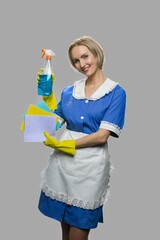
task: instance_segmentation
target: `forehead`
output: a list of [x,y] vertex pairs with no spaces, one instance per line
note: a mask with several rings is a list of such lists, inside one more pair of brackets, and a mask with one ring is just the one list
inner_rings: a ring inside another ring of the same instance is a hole
[[78,45],[78,46],[73,47],[71,51],[71,57],[74,58],[78,58],[82,56],[83,54],[88,53],[90,52],[88,48],[87,47],[82,45]]

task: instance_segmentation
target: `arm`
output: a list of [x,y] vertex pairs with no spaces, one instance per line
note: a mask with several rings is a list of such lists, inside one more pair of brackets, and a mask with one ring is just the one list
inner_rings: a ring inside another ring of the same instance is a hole
[[98,145],[103,144],[108,140],[110,133],[111,132],[105,129],[100,129],[96,132],[83,137],[76,140],[75,141],[75,145],[76,149],[80,148],[84,148],[86,147]]
[[93,133],[89,135],[83,137],[76,140],[64,140],[60,142],[55,138],[49,135],[48,132],[44,132],[45,138],[46,136],[46,141],[44,141],[44,143],[45,145],[59,150],[68,154],[73,155],[75,154],[75,149],[98,145],[103,144],[106,142],[110,134],[110,133],[108,130],[104,129],[100,129],[95,133]]

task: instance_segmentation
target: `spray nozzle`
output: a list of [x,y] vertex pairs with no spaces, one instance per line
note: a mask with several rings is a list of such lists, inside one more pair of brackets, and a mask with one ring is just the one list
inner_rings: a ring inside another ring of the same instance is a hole
[[55,54],[52,50],[48,49],[42,49],[42,53],[41,58],[43,58],[46,54],[46,59],[51,59],[54,55],[55,57]]

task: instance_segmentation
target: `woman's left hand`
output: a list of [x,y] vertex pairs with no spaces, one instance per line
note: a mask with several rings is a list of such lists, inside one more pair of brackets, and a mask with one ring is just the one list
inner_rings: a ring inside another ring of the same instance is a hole
[[45,145],[61,151],[68,154],[73,155],[75,155],[75,140],[64,140],[60,142],[55,138],[51,136],[50,136],[48,132],[44,132],[45,138],[46,136],[46,141],[44,141],[44,143]]

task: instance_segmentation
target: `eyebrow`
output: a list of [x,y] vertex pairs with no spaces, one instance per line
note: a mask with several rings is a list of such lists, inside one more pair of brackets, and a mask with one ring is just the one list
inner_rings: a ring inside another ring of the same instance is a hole
[[[89,53],[87,52],[85,53],[83,53],[80,57],[80,58]],[[74,60],[73,58],[73,61],[78,60],[76,57]]]

